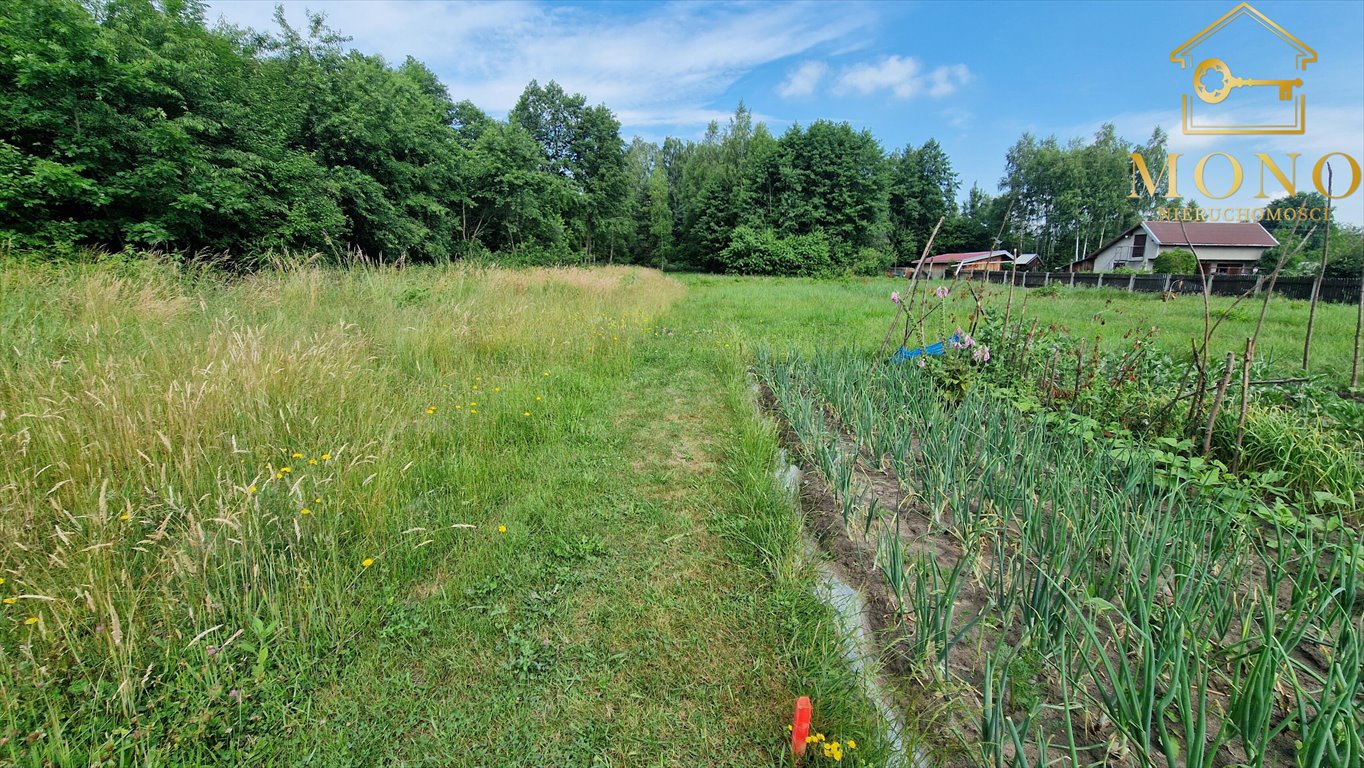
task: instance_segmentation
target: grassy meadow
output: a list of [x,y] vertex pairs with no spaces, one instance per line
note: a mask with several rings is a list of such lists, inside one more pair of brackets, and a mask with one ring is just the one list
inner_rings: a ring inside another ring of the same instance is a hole
[[[906,291],[906,279],[877,278],[836,281],[787,278],[743,278],[719,276],[687,276],[686,283],[699,290],[696,298],[709,312],[734,322],[748,337],[778,348],[793,346],[809,352],[817,348],[846,348],[870,353],[879,348],[894,310],[888,300],[892,291]],[[1188,356],[1190,339],[1203,338],[1203,306],[1201,294],[1182,294],[1166,302],[1158,295],[1106,289],[1061,287],[1055,296],[1033,296],[1033,289],[1015,289],[1011,317],[1038,321],[1039,329],[1054,325],[1078,338],[1099,339],[1103,351],[1118,351],[1131,343],[1125,333],[1158,328],[1152,339],[1154,346],[1176,356]],[[1354,305],[1322,303],[1318,305],[1310,373],[1322,376],[1329,385],[1343,387],[1349,384],[1357,310]],[[1309,309],[1308,302],[1272,297],[1257,348],[1257,358],[1284,376],[1301,376],[1303,337]],[[1233,307],[1235,297],[1211,296],[1209,304],[1214,321],[1225,314],[1213,337],[1211,358],[1218,359],[1230,351],[1242,352],[1258,321],[1261,299],[1248,299]],[[978,285],[986,312],[1001,318],[1008,302],[1008,286]],[[964,318],[974,307],[974,300],[959,282],[945,309],[947,317]],[[925,281],[928,291],[953,284],[949,281]],[[951,328],[943,324],[940,330],[950,333]]]
[[841,662],[830,614],[811,598],[800,557],[799,522],[772,478],[773,430],[756,418],[737,338],[683,304],[685,287],[654,272],[628,268],[507,271],[488,269],[296,270],[229,281],[148,264],[72,267],[7,266],[0,274],[0,568],[4,621],[0,625],[0,751],[11,764],[206,764],[746,765],[779,763],[794,695],[815,695],[824,727],[862,739],[868,760],[877,754],[875,727],[856,680]]
[[[843,658],[833,613],[813,598],[797,510],[774,480],[777,426],[759,413],[749,373],[757,348],[874,352],[893,312],[887,296],[904,281],[675,277],[631,267],[508,270],[463,266],[397,269],[286,269],[233,279],[148,261],[77,265],[0,264],[0,617],[0,756],[13,765],[132,764],[753,766],[789,764],[785,727],[795,695],[811,694],[822,731],[861,743],[843,762],[878,766],[886,753],[873,709]],[[1027,300],[1027,315],[1120,346],[1123,330],[1158,325],[1160,346],[1179,353],[1202,327],[1202,299],[1077,290]],[[1348,375],[1354,307],[1322,306],[1314,369],[1336,381]],[[1273,300],[1262,348],[1277,370],[1294,371],[1304,304]],[[1239,349],[1258,309],[1245,303],[1225,323],[1216,345]],[[1003,289],[989,287],[986,306],[1001,309]]]

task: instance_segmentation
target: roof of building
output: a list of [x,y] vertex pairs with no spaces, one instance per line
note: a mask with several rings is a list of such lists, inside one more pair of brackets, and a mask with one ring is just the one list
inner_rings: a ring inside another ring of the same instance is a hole
[[1018,256],[1014,261],[1016,265],[1026,265],[1031,263],[1039,258],[1039,254],[1033,253],[1026,253]]
[[1082,258],[1072,261],[1070,265],[1078,264],[1095,259],[1098,254],[1139,229],[1145,229],[1158,244],[1171,246],[1191,246],[1195,248],[1203,246],[1261,247],[1266,248],[1277,246],[1278,242],[1259,222],[1199,222],[1151,221],[1147,220],[1134,225]]
[[1226,246],[1271,247],[1278,245],[1278,241],[1258,222],[1191,222],[1145,221],[1141,223],[1161,245]]
[[967,263],[998,256],[1009,257],[1010,253],[1005,250],[996,250],[994,251],[984,251],[940,254],[921,260],[925,264],[948,264]]

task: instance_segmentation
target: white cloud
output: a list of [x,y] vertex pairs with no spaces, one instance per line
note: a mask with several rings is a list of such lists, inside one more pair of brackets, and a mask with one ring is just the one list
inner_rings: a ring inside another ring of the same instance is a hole
[[789,73],[785,81],[778,86],[778,93],[786,98],[812,95],[816,87],[828,70],[828,65],[821,61],[814,60],[804,62]]
[[939,114],[948,126],[959,130],[964,129],[971,125],[975,115],[970,111],[954,107],[950,107],[942,110]]
[[965,64],[939,66],[927,72],[916,58],[891,55],[876,63],[857,64],[844,69],[838,80],[840,89],[866,95],[887,91],[897,98],[907,100],[924,93],[933,98],[940,98],[951,94],[971,80],[971,73]]
[[[468,99],[497,115],[509,111],[530,79],[558,81],[567,91],[583,93],[590,103],[606,103],[621,117],[627,128],[703,118],[715,113],[713,101],[744,75],[761,66],[805,54],[817,47],[843,41],[872,25],[872,17],[858,7],[841,6],[837,14],[815,5],[717,5],[676,3],[626,15],[615,13],[611,6],[559,7],[536,3],[486,3],[308,0],[305,7],[327,13],[330,26],[354,37],[353,46],[398,62],[409,54],[425,62],[441,77],[455,99]],[[259,28],[271,27],[272,3],[214,0],[208,15]],[[283,0],[290,23],[302,26],[304,1]]]
[[956,64],[954,65],[940,66],[933,70],[930,76],[931,85],[929,91],[931,97],[938,98],[950,95],[963,85],[970,81],[971,75],[965,64]]

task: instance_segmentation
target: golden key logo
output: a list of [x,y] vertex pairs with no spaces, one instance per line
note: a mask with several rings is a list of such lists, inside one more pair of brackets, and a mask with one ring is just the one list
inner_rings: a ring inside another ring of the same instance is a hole
[[1304,80],[1294,72],[1317,60],[1316,52],[1249,4],[1244,1],[1170,53],[1170,60],[1186,70],[1191,61],[1198,61],[1193,70],[1191,92],[1182,95],[1182,131],[1186,134],[1213,135],[1281,134],[1303,134],[1306,126],[1305,95],[1301,92]]

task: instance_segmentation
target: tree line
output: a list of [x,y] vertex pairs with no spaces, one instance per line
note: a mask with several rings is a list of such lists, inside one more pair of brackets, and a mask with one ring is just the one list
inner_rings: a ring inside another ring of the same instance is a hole
[[277,11],[274,32],[207,24],[205,5],[197,0],[54,0],[4,3],[0,39],[0,245],[52,254],[92,246],[222,254],[231,266],[250,270],[267,254],[290,251],[435,261],[481,256],[519,262],[614,261],[693,270],[763,274],[872,273],[917,259],[941,219],[933,251],[985,250],[1004,232],[1002,247],[1040,253],[1053,268],[1089,251],[1148,213],[1149,198],[1129,200],[1130,150],[1160,162],[1166,141],[1159,129],[1142,145],[1130,144],[1105,125],[1089,142],[1023,137],[1009,152],[997,195],[974,186],[961,197],[959,177],[935,139],[887,152],[869,132],[823,119],[774,134],[741,103],[726,124],[712,123],[700,140],[623,141],[615,114],[553,83],[530,82],[505,119],[496,119],[467,100],[456,100],[428,67],[410,57],[398,65],[355,51],[316,14],[297,30]]

